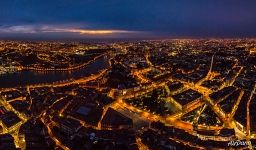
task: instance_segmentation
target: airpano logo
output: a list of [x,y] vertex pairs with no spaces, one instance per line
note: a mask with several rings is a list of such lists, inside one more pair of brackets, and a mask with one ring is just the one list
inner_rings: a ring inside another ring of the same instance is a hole
[[242,146],[247,147],[251,145],[251,141],[242,141],[239,140],[235,141],[230,141],[228,144],[229,147],[241,147]]

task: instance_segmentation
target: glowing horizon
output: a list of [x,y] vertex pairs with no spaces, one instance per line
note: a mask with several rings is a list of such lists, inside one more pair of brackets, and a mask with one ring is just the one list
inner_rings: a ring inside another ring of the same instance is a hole
[[74,27],[61,25],[57,26],[45,25],[17,25],[13,26],[1,27],[0,32],[5,33],[25,33],[29,34],[44,33],[77,33],[81,35],[102,35],[119,34],[134,33],[138,33],[138,31],[119,30],[111,29],[84,29],[80,27]]
[[67,29],[57,28],[57,29],[42,31],[45,32],[59,32],[74,33],[78,33],[82,35],[84,34],[91,35],[95,35],[108,34],[123,33],[135,33],[134,31],[118,30],[102,30],[98,29],[96,30],[80,29],[75,29],[77,28],[71,29]]

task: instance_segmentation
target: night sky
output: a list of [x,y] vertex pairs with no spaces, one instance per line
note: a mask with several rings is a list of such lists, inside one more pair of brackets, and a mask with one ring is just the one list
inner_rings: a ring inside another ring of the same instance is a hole
[[32,38],[53,39],[64,38],[69,39],[104,38],[199,38],[207,37],[211,38],[216,37],[224,38],[235,37],[256,37],[256,0],[0,0],[0,38]]

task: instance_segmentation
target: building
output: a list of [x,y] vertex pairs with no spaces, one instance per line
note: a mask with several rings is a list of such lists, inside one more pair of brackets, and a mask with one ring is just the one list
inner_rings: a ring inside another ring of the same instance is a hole
[[4,135],[0,135],[0,149],[3,150],[15,150],[16,148],[14,142],[14,138],[9,134],[2,134]]
[[101,124],[102,128],[113,129],[128,129],[133,127],[133,120],[127,117],[122,114],[111,108],[109,108],[106,113],[101,122]]
[[77,121],[73,119],[67,118],[58,117],[54,117],[53,120],[56,124],[62,131],[68,135],[71,135],[78,131],[81,127],[81,126],[80,122]]

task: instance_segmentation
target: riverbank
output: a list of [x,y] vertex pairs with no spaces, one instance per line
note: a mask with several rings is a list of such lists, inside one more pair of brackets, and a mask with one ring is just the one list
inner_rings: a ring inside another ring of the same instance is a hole
[[65,81],[73,79],[77,79],[83,77],[89,76],[96,73],[108,68],[110,66],[109,62],[109,58],[110,59],[108,55],[103,56],[99,57],[90,63],[83,67],[79,69],[71,71],[44,71],[30,70],[26,70],[20,71],[14,74],[10,74],[0,75],[0,88],[1,88],[21,87],[29,85],[34,85],[50,83],[61,81]]

